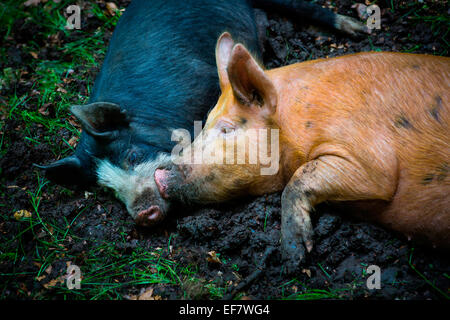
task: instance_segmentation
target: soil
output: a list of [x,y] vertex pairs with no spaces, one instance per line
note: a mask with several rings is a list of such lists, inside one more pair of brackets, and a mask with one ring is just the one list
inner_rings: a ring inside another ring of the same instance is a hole
[[[227,291],[224,298],[243,297],[254,299],[274,299],[293,297],[310,289],[326,290],[333,298],[356,299],[444,299],[450,287],[450,259],[448,253],[421,246],[380,227],[350,218],[344,211],[326,205],[318,207],[313,216],[315,247],[306,257],[298,273],[288,274],[281,263],[280,244],[280,193],[261,197],[245,199],[224,205],[190,209],[180,207],[162,224],[150,230],[137,228],[123,206],[108,190],[97,189],[94,197],[81,191],[61,192],[62,188],[51,183],[44,187],[39,208],[41,217],[62,226],[84,209],[71,228],[74,234],[89,241],[68,239],[64,244],[68,255],[77,256],[77,265],[85,263],[82,253],[93,243],[117,242],[117,250],[125,256],[140,247],[150,250],[159,247],[172,249],[164,251],[163,256],[182,265],[196,266],[197,274],[206,283],[213,282],[219,286],[231,285],[234,291]],[[319,29],[270,13],[266,22],[262,13],[257,20],[265,26],[268,35],[264,50],[264,64],[270,68],[322,57],[331,57],[355,52],[377,50],[437,54],[446,48],[441,34],[434,34],[429,23],[409,19],[408,9],[396,4],[395,11],[389,10],[391,1],[381,2],[382,28],[369,37],[357,39]],[[34,145],[24,138],[23,124],[15,120],[5,120],[4,139],[14,144],[1,159],[1,193],[4,197],[2,210],[11,214],[20,209],[32,210],[29,193],[37,188],[36,175],[39,170],[31,166],[32,163],[48,163],[54,160],[51,148],[47,144]],[[187,281],[181,285],[154,284],[154,294],[169,299],[192,298],[211,298],[205,288]],[[12,218],[0,221],[0,240],[5,243],[18,233],[21,224]],[[372,264],[381,268],[381,289],[369,290],[365,284],[369,275],[364,270]],[[29,234],[18,243],[17,239],[12,245],[21,246],[24,252],[31,256],[37,240],[33,234]],[[351,6],[353,0],[334,1],[338,13],[357,17]],[[10,45],[9,64],[13,67],[26,62],[14,45]],[[16,275],[27,289],[39,289],[41,285],[30,275]],[[30,256],[23,255],[19,263],[21,272],[37,271]],[[20,294],[15,282],[11,282],[4,294],[9,298],[26,298]],[[446,9],[444,4],[430,3],[425,15],[435,15]],[[18,23],[12,34],[17,43],[28,36]],[[141,292],[142,286],[124,286],[121,293],[127,296]],[[0,263],[0,273],[17,272],[18,268],[11,263]],[[30,129],[34,137],[47,134],[45,128],[36,124]],[[68,258],[62,257],[52,267],[56,273],[63,269]],[[72,135],[62,128],[54,140],[63,144],[62,138],[68,139]],[[18,93],[30,91],[30,87],[18,84]],[[86,88],[86,83],[76,83],[82,93]],[[218,259],[212,259],[211,250],[220,254]],[[94,30],[96,26],[90,25],[87,17],[87,25]],[[125,246],[121,240],[124,234],[126,238]],[[51,55],[51,50],[41,54]],[[93,75],[99,70],[89,70]]]

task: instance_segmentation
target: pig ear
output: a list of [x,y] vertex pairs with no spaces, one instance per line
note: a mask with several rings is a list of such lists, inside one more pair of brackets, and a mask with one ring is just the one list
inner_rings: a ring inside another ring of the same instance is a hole
[[240,103],[247,105],[256,104],[262,107],[267,114],[269,115],[275,112],[277,101],[277,92],[272,82],[248,51],[242,44],[236,44],[233,49],[228,65],[227,71],[234,95]]
[[72,188],[72,189],[76,186],[85,185],[86,183],[85,175],[83,174],[80,161],[76,156],[70,156],[55,162],[48,165],[42,165],[32,164],[40,169],[44,169],[46,175],[48,179],[58,184]]
[[224,32],[219,38],[216,45],[215,56],[216,54],[216,61],[218,72],[220,85],[222,92],[228,83],[229,85],[229,81],[227,72],[227,68],[230,57],[234,44],[234,42],[229,32]]
[[71,107],[71,111],[81,123],[83,129],[95,137],[100,138],[110,138],[115,130],[120,126],[128,125],[128,120],[125,111],[121,111],[120,106],[116,104],[107,102],[98,102],[85,105],[75,105]]

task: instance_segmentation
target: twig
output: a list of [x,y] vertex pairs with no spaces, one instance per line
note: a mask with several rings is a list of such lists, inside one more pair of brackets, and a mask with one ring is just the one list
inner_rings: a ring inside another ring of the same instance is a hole
[[249,286],[252,282],[259,278],[263,272],[266,266],[267,259],[270,257],[275,250],[275,249],[276,248],[271,246],[266,249],[259,265],[250,275],[238,284],[235,288],[231,290],[231,292],[223,296],[222,300],[230,300],[240,291],[244,289]]

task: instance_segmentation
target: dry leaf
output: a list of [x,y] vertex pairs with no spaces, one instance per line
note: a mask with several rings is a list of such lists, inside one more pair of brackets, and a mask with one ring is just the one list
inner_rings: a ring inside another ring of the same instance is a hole
[[158,273],[158,270],[155,268],[150,268],[150,272],[153,274]]
[[153,293],[153,288],[150,288],[150,289],[144,292],[138,296],[138,300],[154,300],[153,295],[152,297]]
[[64,275],[50,281],[47,283],[42,285],[46,288],[46,289],[51,288],[55,286],[59,283],[63,284],[65,280],[66,277]]
[[52,266],[50,264],[45,270],[46,273],[49,274],[50,274],[52,270]]
[[43,276],[37,277],[36,276],[35,280],[39,281],[39,282],[46,278],[46,275],[41,275]]
[[155,295],[157,296],[153,296],[153,293],[154,289],[152,288],[147,288],[145,289],[141,289],[140,294],[136,295],[130,295],[124,296],[129,300],[162,300],[161,296]]
[[30,218],[31,216],[31,212],[30,212],[26,210],[19,210],[14,213],[14,218],[17,220],[19,220],[23,218]]
[[68,119],[68,121],[70,124],[76,128],[80,128],[81,127],[79,123],[78,125],[78,122],[73,119]]
[[116,12],[117,9],[118,11],[118,8],[116,4],[112,2],[108,2],[107,1],[106,6],[108,12],[111,16],[115,16]]
[[38,112],[43,115],[46,116],[50,115],[49,114],[49,111],[47,109],[48,105],[44,105],[43,107],[39,108]]
[[27,7],[33,5],[31,6],[36,6],[42,1],[40,0],[29,0],[23,3],[25,7],[26,6]]
[[77,144],[78,140],[78,137],[76,136],[72,136],[69,140],[68,142],[70,146],[74,147],[75,148]]
[[311,271],[308,269],[303,269],[302,272],[307,274],[310,279],[311,277]]
[[59,280],[58,279],[54,279],[52,280],[47,283],[43,285],[46,289],[56,286]]
[[222,263],[218,256],[217,257],[217,253],[214,251],[209,251],[211,252],[208,252],[209,257],[207,259],[208,262],[217,263],[221,264]]

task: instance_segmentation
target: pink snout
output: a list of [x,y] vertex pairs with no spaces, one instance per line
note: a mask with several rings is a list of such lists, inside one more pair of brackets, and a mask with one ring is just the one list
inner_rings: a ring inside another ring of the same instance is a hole
[[155,205],[152,205],[147,209],[140,211],[137,216],[135,220],[136,224],[140,226],[147,227],[152,226],[163,220],[164,216],[164,215],[159,206]]
[[156,169],[154,176],[155,182],[157,186],[159,192],[162,198],[167,199],[168,197],[167,193],[166,193],[168,185],[168,180],[170,171],[166,169]]

